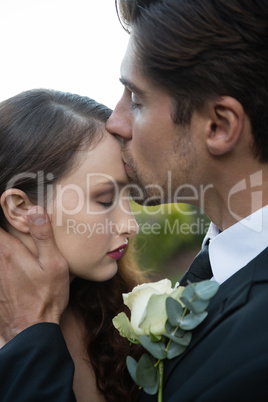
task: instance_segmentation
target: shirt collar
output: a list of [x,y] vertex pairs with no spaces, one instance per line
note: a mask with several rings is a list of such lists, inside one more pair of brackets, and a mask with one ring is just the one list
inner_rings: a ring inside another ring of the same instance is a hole
[[246,218],[238,222],[222,232],[220,232],[217,226],[211,223],[207,234],[204,239],[203,244],[210,238],[209,249],[209,255],[213,274],[216,281],[221,284],[231,276],[246,265],[259,254],[268,246],[268,205],[263,208],[255,212]]

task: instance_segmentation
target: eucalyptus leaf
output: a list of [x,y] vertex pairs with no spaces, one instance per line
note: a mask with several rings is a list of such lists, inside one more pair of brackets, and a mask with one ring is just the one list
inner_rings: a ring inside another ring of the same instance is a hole
[[212,291],[216,293],[215,289],[219,287],[214,285],[211,286],[210,283],[213,283],[213,281],[203,281],[198,283],[190,283],[183,291],[181,299],[188,309],[189,310],[195,313],[200,313],[204,311],[207,307],[209,303],[209,299],[207,296],[211,294],[212,296]]
[[198,314],[191,313],[185,316],[182,320],[180,324],[180,327],[185,330],[191,330],[195,328],[206,318],[208,313],[206,311]]
[[185,304],[189,311],[193,311],[195,313],[200,313],[204,311],[206,311],[205,310],[209,304],[209,300],[203,300],[196,296],[190,303],[185,297],[181,296],[183,297],[181,298],[184,304]]
[[155,395],[157,393],[159,385],[159,374],[157,377],[157,382],[156,382],[154,387],[148,388],[143,388],[144,392],[145,392],[150,395]]
[[182,296],[181,299],[184,304],[189,311],[193,310],[192,309],[192,305],[191,303],[186,297]]
[[165,331],[168,333],[174,332],[176,330],[176,326],[172,326],[169,322],[168,319],[165,324]]
[[[179,326],[179,328],[172,326],[171,325],[167,319],[167,321],[165,327],[166,333],[174,335],[175,335],[175,332],[177,337],[182,337],[185,333],[184,329],[183,331]],[[165,333],[162,335],[166,335]]]
[[154,388],[158,382],[158,371],[155,365],[153,357],[147,354],[143,354],[140,359],[137,365],[136,372],[136,382],[140,387],[145,388]]
[[185,288],[182,293],[182,297],[187,299],[190,302],[192,302],[193,298],[196,297],[195,286],[195,284],[192,284],[192,283],[185,287]]
[[130,356],[127,356],[126,362],[129,373],[132,379],[136,384],[136,371],[138,363],[137,363],[135,359]]
[[176,344],[187,347],[189,344],[191,340],[192,336],[191,332],[186,332],[184,336],[182,337],[177,337],[175,333],[175,335],[171,334],[164,334],[164,336],[176,343]]
[[186,346],[183,346],[173,342],[172,341],[168,349],[167,358],[170,359],[171,359],[178,356],[184,352],[186,348]]
[[177,326],[179,323],[181,319],[183,313],[183,309],[180,303],[176,300],[171,297],[168,297],[166,300],[166,309],[169,323],[173,326]]
[[211,299],[217,292],[219,288],[219,284],[217,282],[209,280],[205,280],[207,281],[204,281],[197,283],[195,288],[196,294],[200,299],[207,300]]
[[157,359],[163,360],[164,359],[167,357],[167,353],[165,344],[162,341],[154,342],[147,336],[140,336],[139,339],[140,344],[154,357]]

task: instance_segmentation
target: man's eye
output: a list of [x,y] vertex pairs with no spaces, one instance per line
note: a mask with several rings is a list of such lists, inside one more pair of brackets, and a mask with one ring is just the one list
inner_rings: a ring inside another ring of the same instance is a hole
[[134,110],[141,107],[141,104],[136,103],[132,103],[131,106],[131,110]]
[[138,98],[133,92],[131,95],[131,110],[133,110],[141,107],[141,103],[140,103]]

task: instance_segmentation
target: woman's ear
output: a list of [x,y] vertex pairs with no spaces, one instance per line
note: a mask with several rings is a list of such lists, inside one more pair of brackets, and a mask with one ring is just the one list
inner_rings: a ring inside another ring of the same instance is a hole
[[10,225],[19,231],[25,233],[29,233],[29,229],[27,221],[27,211],[34,205],[29,199],[27,195],[22,191],[18,189],[13,188],[5,191],[1,196],[0,200],[2,209],[5,216]]
[[243,107],[237,100],[231,97],[224,96],[211,103],[210,108],[211,106],[210,112],[211,120],[206,141],[209,152],[213,155],[218,156],[225,155],[234,149],[241,137],[244,128],[245,114]]

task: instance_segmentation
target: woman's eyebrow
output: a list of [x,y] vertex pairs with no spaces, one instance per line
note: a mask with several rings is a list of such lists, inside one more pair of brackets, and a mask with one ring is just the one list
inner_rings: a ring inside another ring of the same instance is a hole
[[115,180],[116,181],[104,180],[106,181],[101,181],[97,183],[94,184],[93,187],[100,186],[114,187],[116,185],[120,187],[123,187],[127,185],[129,183],[125,181]]

